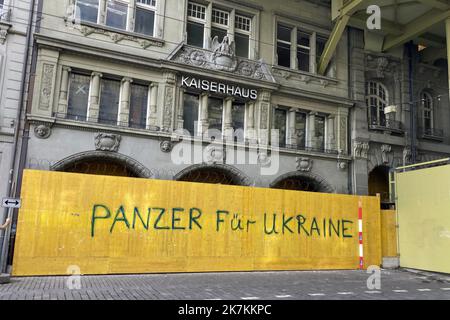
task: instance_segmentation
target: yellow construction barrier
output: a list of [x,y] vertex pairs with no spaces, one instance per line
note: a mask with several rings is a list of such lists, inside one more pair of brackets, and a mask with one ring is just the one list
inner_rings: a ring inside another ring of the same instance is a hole
[[381,210],[381,235],[382,253],[382,257],[398,257],[397,244],[397,239],[396,216],[396,210]]
[[84,274],[110,274],[133,273],[273,270],[350,269],[359,269],[358,202],[362,201],[363,223],[364,267],[381,264],[381,227],[379,198],[302,192],[270,189],[103,176],[25,170],[22,188],[22,207],[19,212],[18,228],[14,255],[13,272],[14,276],[39,275],[64,275],[74,266]]

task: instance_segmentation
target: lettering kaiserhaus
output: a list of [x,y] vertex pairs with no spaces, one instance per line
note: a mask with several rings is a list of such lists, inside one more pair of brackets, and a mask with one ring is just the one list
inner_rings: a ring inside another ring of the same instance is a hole
[[246,99],[256,100],[258,97],[258,92],[256,89],[252,89],[241,87],[236,85],[232,85],[219,82],[196,78],[188,76],[182,76],[182,86],[189,88],[193,88],[204,91],[238,97]]

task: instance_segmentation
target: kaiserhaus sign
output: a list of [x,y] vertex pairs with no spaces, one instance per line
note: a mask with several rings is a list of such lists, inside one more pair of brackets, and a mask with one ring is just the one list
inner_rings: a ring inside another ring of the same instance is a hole
[[242,98],[247,99],[256,100],[258,97],[258,91],[255,89],[251,89],[235,85],[227,84],[220,82],[197,78],[189,76],[182,76],[182,86],[189,88],[192,88],[208,92],[223,94]]

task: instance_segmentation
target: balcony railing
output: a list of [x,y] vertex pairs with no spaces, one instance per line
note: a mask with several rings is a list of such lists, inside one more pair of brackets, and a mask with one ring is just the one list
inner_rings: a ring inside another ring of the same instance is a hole
[[383,119],[371,119],[369,123],[369,128],[373,130],[389,131],[399,133],[403,133],[404,131],[403,124],[399,121],[395,120]]
[[425,128],[423,127],[419,129],[419,130],[421,137],[425,139],[430,139],[434,140],[443,141],[444,137],[444,133],[442,129],[430,128]]
[[283,148],[294,150],[309,152],[314,152],[321,153],[332,154],[336,155],[339,153],[338,150],[322,148],[313,147],[309,147],[302,145],[297,145],[285,144],[278,147]]
[[113,119],[117,118],[117,114],[110,114],[101,113],[101,114],[96,122],[92,122],[88,121],[87,116],[85,115],[65,113],[54,113],[54,117],[61,119],[74,120],[72,121],[83,122],[96,123],[104,125],[114,126],[127,128],[140,129],[149,129],[145,122],[136,122],[132,120],[128,122],[121,122]]

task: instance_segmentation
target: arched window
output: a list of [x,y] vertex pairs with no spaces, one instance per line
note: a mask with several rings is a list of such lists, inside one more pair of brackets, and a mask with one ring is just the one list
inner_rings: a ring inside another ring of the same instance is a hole
[[366,83],[366,103],[369,109],[369,121],[370,125],[377,126],[386,126],[386,119],[385,115],[384,110],[388,103],[388,94],[386,89],[383,84],[374,81],[370,81]]
[[432,96],[427,92],[422,92],[421,97],[422,108],[423,116],[423,123],[424,133],[428,135],[432,134],[432,132],[434,128],[434,104]]

